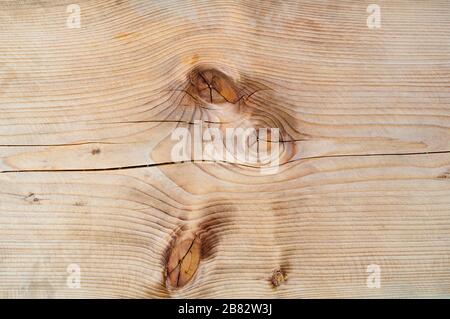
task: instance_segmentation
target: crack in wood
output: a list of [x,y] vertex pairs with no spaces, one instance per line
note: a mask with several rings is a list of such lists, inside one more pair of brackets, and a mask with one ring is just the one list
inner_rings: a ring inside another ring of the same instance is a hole
[[[4,170],[0,171],[0,173],[6,174],[7,173],[44,173],[67,172],[85,172],[106,171],[123,170],[144,168],[173,165],[188,163],[209,163],[213,164],[216,163],[233,165],[251,168],[261,168],[261,166],[257,166],[240,163],[234,163],[226,161],[213,160],[193,160],[189,161],[171,162],[166,162],[147,164],[114,167],[98,168],[86,168],[82,169],[78,168],[70,169],[36,169]],[[399,153],[385,153],[363,154],[349,154],[335,155],[313,156],[300,158],[284,162],[279,164],[280,166],[304,160],[328,158],[362,157],[389,156],[408,156],[423,155],[446,154],[450,154],[450,151],[431,151],[429,152],[421,152]]]

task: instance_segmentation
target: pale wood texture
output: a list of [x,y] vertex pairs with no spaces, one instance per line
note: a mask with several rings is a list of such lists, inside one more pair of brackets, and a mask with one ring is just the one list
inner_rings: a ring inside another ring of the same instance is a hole
[[[94,297],[158,298],[179,297],[317,297],[450,297],[450,4],[447,0],[411,1],[375,1],[381,7],[382,27],[374,30],[366,26],[368,1],[228,1],[133,1],[81,0],[81,29],[66,28],[66,6],[74,1],[0,1],[0,6],[0,297]],[[290,140],[278,174],[263,176],[256,169],[235,164],[199,162],[170,164],[170,133],[177,127],[191,127],[193,119],[240,122],[244,113],[193,108],[182,91],[188,74],[197,66],[208,66],[223,71],[246,88],[259,91],[246,99],[246,123],[253,126],[256,117],[276,125]],[[167,259],[177,233],[189,229],[202,231],[201,259],[192,280],[180,288],[169,287],[165,276]],[[366,267],[372,263],[381,266],[381,289],[368,289]],[[67,265],[78,264],[81,268],[81,289],[66,287]],[[270,276],[279,269],[288,277],[275,287]]]

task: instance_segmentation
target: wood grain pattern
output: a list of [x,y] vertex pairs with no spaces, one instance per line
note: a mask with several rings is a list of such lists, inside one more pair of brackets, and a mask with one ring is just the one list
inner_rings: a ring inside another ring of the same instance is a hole
[[[81,10],[81,29],[66,28],[67,6],[74,1],[0,1],[0,297],[174,298],[181,297],[313,298],[338,297],[450,297],[450,2],[442,0],[422,1],[376,1],[382,11],[382,28],[370,30],[366,25],[368,1],[266,1],[226,0],[200,1],[78,0]],[[224,162],[193,161],[173,163],[170,153],[174,128],[192,128],[199,119],[205,127],[279,127],[282,149],[280,170],[274,175],[261,175],[258,168]],[[381,267],[381,288],[367,288],[367,266],[373,264]],[[67,266],[73,264],[81,266],[81,288],[67,287]],[[187,277],[169,276],[177,265],[188,272]]]

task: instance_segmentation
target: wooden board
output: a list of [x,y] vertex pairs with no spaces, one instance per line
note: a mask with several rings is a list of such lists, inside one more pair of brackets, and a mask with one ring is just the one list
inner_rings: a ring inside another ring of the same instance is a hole
[[[82,28],[69,28],[67,7],[73,1],[0,1],[0,298],[42,297],[133,298],[201,298],[450,297],[450,2],[443,0],[419,1],[376,1],[381,10],[381,28],[368,28],[368,1],[260,1],[230,0],[198,1],[78,0]],[[174,161],[170,154],[174,142],[170,137],[176,128],[192,129],[201,120],[204,127],[268,127],[280,129],[280,165],[276,174],[261,174],[260,167],[224,161]],[[209,72],[219,81],[209,100],[195,80]],[[366,284],[374,266],[380,269],[380,288]]]

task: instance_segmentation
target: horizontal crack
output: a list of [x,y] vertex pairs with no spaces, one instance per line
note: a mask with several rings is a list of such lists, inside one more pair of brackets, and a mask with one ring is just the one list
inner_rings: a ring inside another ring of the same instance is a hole
[[[300,159],[311,159],[330,158],[351,157],[360,157],[381,156],[408,156],[421,155],[442,154],[450,153],[450,150],[447,150],[443,151],[438,151],[420,152],[416,152],[394,153],[384,153],[362,154],[348,154],[328,155],[318,156],[304,157]],[[285,163],[295,162],[293,161],[289,161]]]
[[112,167],[98,168],[88,168],[58,169],[30,169],[10,170],[6,170],[0,171],[0,173],[12,173],[41,172],[84,172],[107,171],[120,170],[133,169],[151,167],[168,165],[175,164],[179,164],[176,162],[164,162],[160,163],[148,164],[144,164],[125,166]]
[[89,141],[89,142],[69,143],[65,143],[45,144],[0,144],[0,147],[51,147],[56,146],[54,147],[69,146],[76,146],[94,144],[111,145],[115,145],[126,144],[124,143],[107,142],[95,141]]
[[[198,160],[192,160],[190,161],[170,162],[166,162],[147,164],[114,167],[98,168],[86,168],[82,169],[78,168],[70,169],[30,169],[8,170],[0,171],[0,173],[43,173],[66,172],[89,172],[106,171],[123,170],[143,168],[172,165],[188,163],[217,163],[241,166],[251,168],[255,168],[259,169],[271,166],[257,166],[240,163],[235,163],[226,161]],[[390,156],[407,156],[422,155],[445,154],[450,154],[450,150],[448,151],[413,152],[407,153],[385,153],[363,154],[351,154],[333,155],[315,156],[299,158],[294,160],[278,164],[280,166],[304,160],[312,159],[331,158],[360,157]]]

